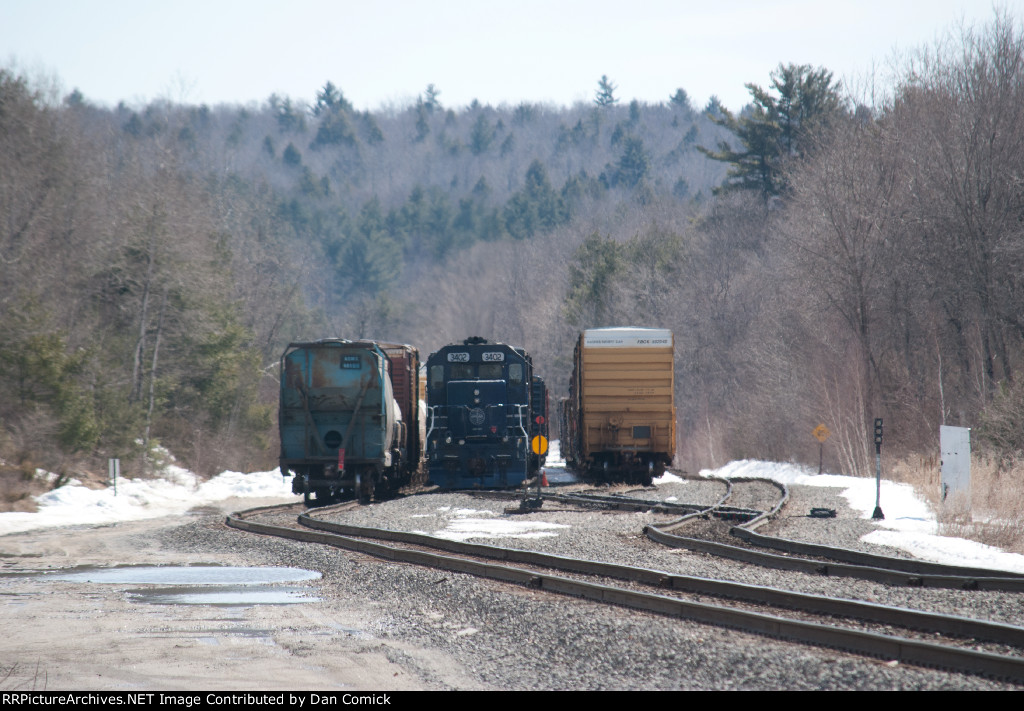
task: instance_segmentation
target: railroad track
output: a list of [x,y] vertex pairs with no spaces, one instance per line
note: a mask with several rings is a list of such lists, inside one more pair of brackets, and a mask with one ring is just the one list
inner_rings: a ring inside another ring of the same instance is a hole
[[[732,485],[721,501],[702,510],[684,514],[675,520],[646,527],[644,533],[650,539],[667,546],[686,549],[763,567],[801,572],[813,575],[856,578],[898,586],[1015,592],[1024,592],[1024,575],[981,568],[946,565],[911,559],[891,557],[836,547],[801,542],[757,533],[754,529],[776,517],[788,501],[789,493],[784,485],[775,481],[744,478],[731,480],[736,483],[761,482],[764,486],[774,486],[780,493],[773,505],[763,512],[722,505],[733,491]],[[741,521],[728,529],[728,535],[749,544],[745,546],[682,535],[676,532],[699,518]]]
[[[648,499],[623,493],[601,494],[588,491],[563,494],[545,491],[542,496],[543,501],[550,501],[573,505],[582,508],[596,508],[604,510],[644,511],[673,514],[681,517],[678,522],[686,521],[698,517],[713,516],[721,520],[745,522],[750,521],[761,515],[763,511],[747,508],[730,506],[726,504],[732,493],[732,481],[724,479],[716,479],[724,485],[725,493],[718,501],[710,505],[702,505],[670,502]],[[522,492],[475,490],[469,493],[476,498],[504,500],[523,499]],[[537,510],[527,505],[523,511]],[[531,489],[526,498],[534,496]]]
[[[226,524],[237,529],[337,547],[391,561],[426,566],[525,586],[530,588],[778,638],[908,664],[980,675],[1024,684],[1024,628],[997,623],[676,574],[670,572],[565,557],[531,551],[451,541],[418,534],[356,526],[325,520],[323,516],[343,513],[350,503],[301,514],[289,525],[264,523],[259,518],[282,511],[282,507],[265,507],[230,515]],[[877,632],[877,625],[902,627],[917,637]],[[843,617],[860,628],[836,626],[834,617]],[[798,617],[783,617],[767,610],[794,610]],[[691,599],[693,595],[714,597],[724,602],[712,603]],[[985,651],[973,648],[979,639],[996,646]],[[945,637],[952,635],[962,638],[960,645],[951,644]]]

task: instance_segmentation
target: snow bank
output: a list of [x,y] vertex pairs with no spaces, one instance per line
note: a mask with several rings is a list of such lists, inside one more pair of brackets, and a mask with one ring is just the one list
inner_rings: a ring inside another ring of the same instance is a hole
[[87,488],[76,480],[37,497],[38,513],[0,513],[0,535],[36,529],[78,525],[95,525],[181,514],[194,507],[234,497],[293,497],[289,480],[283,480],[278,470],[248,474],[228,471],[201,484],[195,474],[176,466],[168,466],[159,479],[118,479],[116,495],[113,487],[97,490]]

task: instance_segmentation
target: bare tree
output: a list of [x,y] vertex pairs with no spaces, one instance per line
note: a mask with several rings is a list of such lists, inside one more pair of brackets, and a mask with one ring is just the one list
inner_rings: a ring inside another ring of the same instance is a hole
[[955,332],[964,369],[970,368],[971,326],[977,326],[976,343],[981,352],[983,380],[977,394],[983,403],[1001,378],[1012,381],[1024,331],[1024,230],[1019,219],[1024,212],[1024,180],[1020,171],[1024,161],[1024,37],[1019,24],[1001,11],[993,23],[980,29],[966,28],[932,52],[923,52],[909,68],[893,114],[903,129],[915,131],[913,184],[922,239],[924,263],[931,274],[937,302],[941,303],[949,328]]

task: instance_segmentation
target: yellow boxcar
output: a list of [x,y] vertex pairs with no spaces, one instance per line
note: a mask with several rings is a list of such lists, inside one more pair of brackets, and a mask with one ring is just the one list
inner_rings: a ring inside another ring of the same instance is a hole
[[671,463],[675,454],[674,345],[672,333],[668,329],[628,328],[589,329],[582,333],[576,346],[569,398],[561,403],[562,448],[567,464],[589,476],[613,480],[636,481],[647,485]]

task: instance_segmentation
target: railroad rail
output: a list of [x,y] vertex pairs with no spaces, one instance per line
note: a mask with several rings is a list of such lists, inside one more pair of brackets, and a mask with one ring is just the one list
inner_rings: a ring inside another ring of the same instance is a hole
[[556,575],[538,570],[507,565],[513,563],[580,575],[601,576],[683,593],[714,596],[758,605],[798,610],[804,614],[836,616],[987,641],[1020,649],[1024,647],[1024,628],[996,623],[715,580],[605,562],[576,559],[537,552],[444,540],[421,534],[362,527],[324,520],[320,516],[338,508],[319,509],[316,517],[306,513],[299,515],[294,526],[271,525],[253,519],[276,508],[265,507],[229,515],[226,524],[236,529],[333,546],[392,561],[421,565],[525,586],[532,588],[812,645],[839,649],[858,654],[909,664],[988,676],[1024,685],[1024,661],[1022,657],[849,628],[766,613]]
[[[653,524],[644,528],[645,535],[652,540],[667,546],[685,549],[769,568],[801,572],[814,575],[856,578],[898,586],[1015,592],[1024,592],[1024,575],[990,569],[948,565],[912,559],[899,558],[757,534],[753,529],[775,518],[788,501],[789,493],[785,485],[768,479],[738,478],[732,482],[764,482],[775,486],[781,494],[771,508],[730,529],[728,533],[750,545],[745,547],[681,535],[674,532],[696,518],[709,516],[726,517],[717,513],[720,509],[717,505],[662,524]],[[767,552],[749,546],[768,548],[785,554]]]

